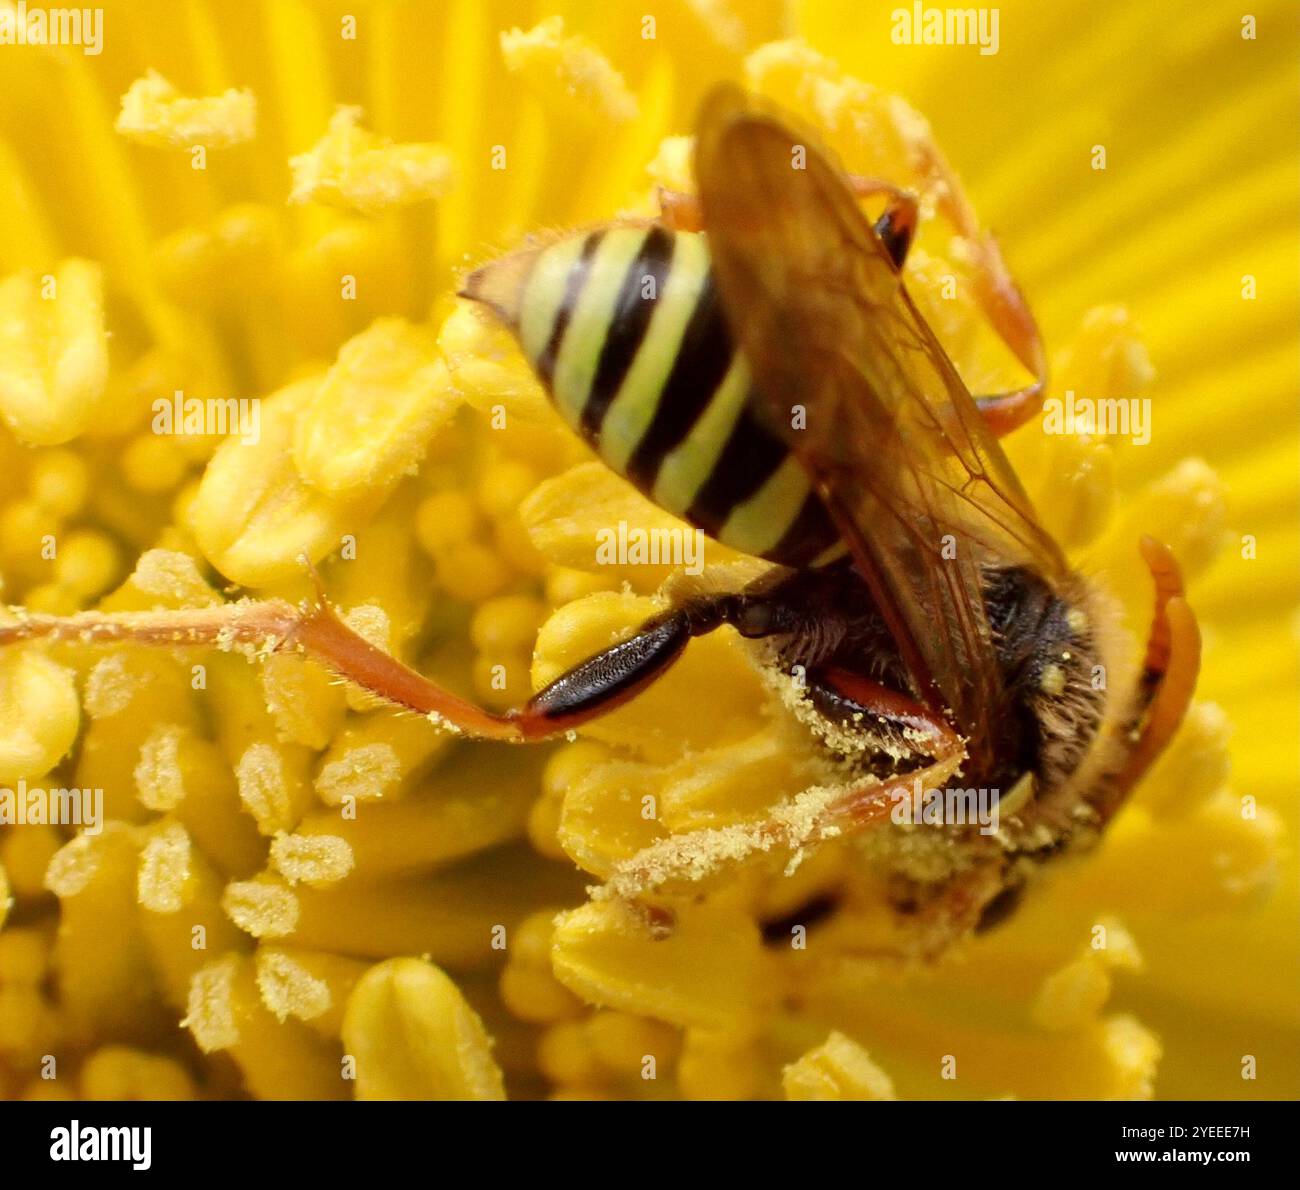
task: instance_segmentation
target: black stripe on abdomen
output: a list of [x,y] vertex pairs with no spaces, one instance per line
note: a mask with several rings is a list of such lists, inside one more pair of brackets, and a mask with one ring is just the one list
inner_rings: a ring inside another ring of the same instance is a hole
[[556,312],[547,342],[534,365],[542,381],[549,387],[552,381],[554,370],[572,314],[577,305],[584,285],[590,273],[591,262],[604,235],[604,229],[597,229],[588,234],[584,241],[579,258],[567,275],[564,297]]
[[731,365],[733,348],[719,298],[710,276],[705,281],[678,346],[671,370],[659,395],[653,417],[627,464],[627,478],[645,491],[651,491],[660,466],[667,454],[683,441],[707,406]]
[[824,503],[815,492],[809,492],[798,514],[776,545],[766,553],[769,559],[793,568],[807,567],[839,539],[839,532]]
[[[687,513],[687,518],[715,537],[733,510],[754,495],[778,468],[787,455],[787,447],[760,425],[746,407],[741,413],[707,479],[697,493]],[[760,399],[752,394],[750,400]]]
[[[671,267],[675,238],[663,228],[656,225],[648,231],[636,258],[628,268],[615,304],[587,400],[584,405],[579,428],[584,437],[595,446],[598,442],[605,414],[616,396],[643,342],[658,300],[663,291]],[[646,280],[653,280],[653,296],[645,297]]]

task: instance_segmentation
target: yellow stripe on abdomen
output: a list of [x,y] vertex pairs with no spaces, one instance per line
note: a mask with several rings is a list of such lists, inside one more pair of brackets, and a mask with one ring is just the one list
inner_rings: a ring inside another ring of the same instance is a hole
[[591,385],[612,320],[616,303],[628,272],[645,238],[645,229],[613,228],[605,232],[587,265],[588,273],[570,318],[557,359],[552,384],[555,403],[568,425],[580,430],[583,410],[591,394]]
[[525,355],[535,367],[544,354],[564,305],[571,277],[583,251],[585,240],[584,236],[572,236],[556,242],[541,252],[529,275],[520,305],[519,339]]
[[713,283],[705,235],[618,224],[565,238],[540,251],[524,285],[517,323],[521,342],[564,420],[599,452],[604,461],[667,511],[689,521],[734,549],[794,566],[805,566],[827,555],[838,534],[798,460],[764,422],[749,366],[733,345],[721,299]]
[[751,379],[747,364],[741,356],[736,355],[723,381],[684,441],[664,458],[657,475],[652,497],[657,504],[678,516],[684,516],[701,488],[714,469],[750,393]]
[[735,506],[718,533],[718,539],[735,550],[759,556],[771,556],[799,515],[811,489],[806,471],[795,456],[789,454],[759,490],[743,502]]
[[654,311],[636,355],[604,416],[599,451],[609,466],[621,474],[626,474],[629,461],[655,416],[666,381],[675,364],[684,331],[709,280],[709,261],[701,236],[690,233],[675,233],[671,269],[657,298]]

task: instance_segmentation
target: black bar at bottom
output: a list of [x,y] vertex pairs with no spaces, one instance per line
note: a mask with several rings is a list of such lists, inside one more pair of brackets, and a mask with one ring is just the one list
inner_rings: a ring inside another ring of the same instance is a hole
[[946,1172],[966,1180],[974,1171],[1081,1175],[1141,1169],[1206,1168],[1239,1184],[1244,1177],[1293,1165],[1297,1115],[1294,1102],[1207,1103],[945,1102],[789,1104],[585,1103],[496,1105],[451,1103],[119,1103],[19,1102],[0,1105],[0,1165],[6,1185],[28,1186],[21,1176],[72,1172],[95,1178],[111,1169],[168,1178],[201,1173],[205,1182],[226,1172],[243,1178],[281,1170],[303,1179],[319,1173],[336,1185],[346,1176],[422,1171],[431,1184],[501,1173],[514,1159],[534,1177],[571,1179],[579,1169],[606,1182],[635,1175],[693,1185],[715,1170],[730,1185],[746,1167],[771,1176],[773,1163],[802,1172],[809,1183],[829,1177],[831,1169],[856,1170],[864,1183],[908,1169],[928,1182]]

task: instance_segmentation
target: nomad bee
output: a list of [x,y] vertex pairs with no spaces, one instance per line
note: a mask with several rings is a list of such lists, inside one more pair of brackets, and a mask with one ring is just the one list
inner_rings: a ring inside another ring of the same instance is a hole
[[[912,830],[894,851],[877,849],[894,909],[918,926],[916,950],[930,949],[1006,915],[1036,862],[1100,831],[1175,730],[1190,699],[1199,659],[1199,634],[1170,551],[1147,539],[1139,549],[1155,580],[1155,611],[1144,661],[1130,691],[1107,689],[1114,614],[1041,527],[996,439],[1038,411],[1044,386],[1043,352],[1033,322],[990,239],[979,234],[956,183],[933,150],[926,161],[942,210],[976,247],[979,299],[992,324],[1036,379],[1020,391],[973,398],[907,293],[900,274],[917,221],[917,200],[887,183],[848,176],[790,120],[726,85],[705,101],[695,146],[698,197],[664,194],[662,219],[613,223],[526,247],[469,275],[461,291],[510,326],[562,417],[606,462],[666,510],[772,567],[737,591],[678,590],[666,612],[556,680],[516,711],[495,716],[452,695],[359,638],[328,609],[269,600],[172,613],[21,617],[0,630],[0,642],[38,637],[301,650],[380,696],[481,738],[527,741],[564,733],[628,700],[663,673],[694,638],[728,624],[762,651],[770,673],[780,674],[795,713],[816,732],[841,776],[746,824],[672,837],[625,862],[606,889],[626,897],[682,888],[761,851],[794,861],[810,846],[887,823],[900,790],[959,783],[1001,792],[1001,829]],[[872,195],[886,199],[884,215],[870,223],[859,202]]]

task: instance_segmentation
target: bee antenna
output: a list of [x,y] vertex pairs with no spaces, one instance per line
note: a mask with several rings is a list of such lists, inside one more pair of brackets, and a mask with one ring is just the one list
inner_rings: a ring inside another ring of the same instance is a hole
[[1139,549],[1153,577],[1155,589],[1155,608],[1139,690],[1139,705],[1143,711],[1139,734],[1106,799],[1102,816],[1109,817],[1174,736],[1191,702],[1200,662],[1201,642],[1196,619],[1185,598],[1181,571],[1170,548],[1150,537],[1142,537]]

